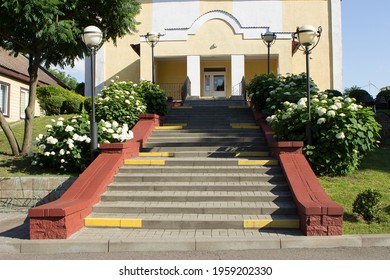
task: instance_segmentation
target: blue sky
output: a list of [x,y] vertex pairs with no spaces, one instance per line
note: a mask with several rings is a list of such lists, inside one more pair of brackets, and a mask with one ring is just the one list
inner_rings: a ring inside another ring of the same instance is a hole
[[349,87],[356,85],[363,88],[371,93],[375,97],[378,91],[375,87],[380,88],[386,86],[390,86],[390,0],[342,0],[343,47],[343,79],[344,87]]
[[[390,0],[342,0],[342,7],[343,43],[343,78],[344,88],[356,85],[363,88],[371,93],[375,97],[378,92],[377,88],[386,86],[390,86]],[[84,62],[78,62],[73,70],[66,67],[65,71],[80,82],[84,80]]]

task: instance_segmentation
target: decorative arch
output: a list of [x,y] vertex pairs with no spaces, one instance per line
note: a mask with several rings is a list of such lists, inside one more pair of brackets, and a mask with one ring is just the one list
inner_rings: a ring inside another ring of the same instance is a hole
[[236,18],[231,14],[225,11],[221,10],[212,10],[202,15],[195,20],[190,27],[165,28],[166,36],[162,37],[162,39],[167,41],[172,40],[187,40],[188,35],[195,35],[202,25],[211,20],[216,19],[222,20],[229,24],[234,31],[235,34],[242,34],[244,39],[261,39],[261,33],[265,32],[270,27],[259,27],[261,26],[253,27],[245,27],[241,25],[237,18]]

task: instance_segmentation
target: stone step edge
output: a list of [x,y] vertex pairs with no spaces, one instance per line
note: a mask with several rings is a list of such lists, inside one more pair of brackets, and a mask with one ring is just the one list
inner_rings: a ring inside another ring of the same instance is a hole
[[[90,218],[88,217],[84,219],[84,226],[89,227],[122,228],[136,228],[138,229],[143,228],[144,220],[142,219],[118,218]],[[290,228],[299,229],[299,219],[258,219],[256,220],[251,220],[233,221],[236,222],[242,223],[242,229],[250,229],[273,228]],[[207,220],[205,221],[199,221],[203,223],[207,222],[211,223],[216,222],[221,222],[221,220],[211,221]],[[151,220],[147,220],[148,223],[161,222],[160,220],[156,221]]]
[[199,154],[200,153],[222,154],[232,154],[232,156],[237,158],[242,157],[267,157],[270,155],[269,152],[262,151],[244,152],[246,151],[240,152],[219,151],[193,151],[195,152],[187,151],[184,151],[180,152],[140,152],[138,156],[141,157],[176,157],[180,155],[180,154],[195,153]]
[[[278,166],[280,161],[271,159],[257,160],[248,160],[245,159],[241,160],[237,160],[237,166]],[[124,161],[125,166],[126,165],[166,165],[167,160],[163,159],[139,159],[135,158],[137,159],[128,159]]]

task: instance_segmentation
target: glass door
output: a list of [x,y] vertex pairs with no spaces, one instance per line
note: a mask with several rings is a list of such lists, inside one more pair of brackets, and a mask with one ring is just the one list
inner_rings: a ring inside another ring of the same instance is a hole
[[205,73],[204,78],[204,96],[225,97],[226,95],[226,78],[224,73]]

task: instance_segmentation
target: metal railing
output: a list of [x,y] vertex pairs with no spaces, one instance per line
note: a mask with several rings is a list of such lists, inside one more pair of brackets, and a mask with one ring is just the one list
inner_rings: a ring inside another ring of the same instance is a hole
[[187,96],[191,96],[191,82],[189,78],[190,77],[187,77],[183,85],[182,84],[181,93],[181,99],[183,103],[186,100]]
[[159,84],[160,88],[164,90],[166,96],[171,98],[174,100],[180,100],[184,101],[186,97],[190,95],[191,85],[191,83],[188,77],[187,78],[184,83],[161,83]]
[[246,93],[246,85],[244,77],[243,76],[241,82],[237,84],[232,87],[232,96],[242,96],[243,100],[245,101],[247,100]]

